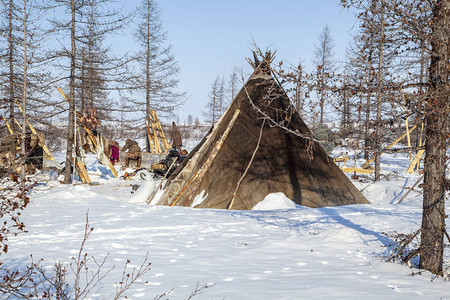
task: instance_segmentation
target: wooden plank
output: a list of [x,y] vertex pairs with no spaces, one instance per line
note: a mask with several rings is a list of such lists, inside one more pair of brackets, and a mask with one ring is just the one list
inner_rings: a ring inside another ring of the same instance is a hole
[[163,153],[163,152],[158,139],[158,128],[157,124],[158,120],[157,118],[156,111],[152,110],[150,112],[151,119],[150,122],[152,130],[154,143],[155,145],[155,149],[156,153]]
[[419,150],[414,158],[411,163],[408,169],[407,168],[407,173],[412,173],[416,167],[417,165],[417,170],[419,166],[418,165],[422,156],[425,152],[425,150]]
[[156,121],[156,125],[159,132],[159,134],[166,152],[168,152],[168,149],[172,148],[166,137],[164,133],[158,117],[156,113],[156,111],[154,111],[154,116]]
[[156,124],[152,121],[151,123],[153,131],[153,135],[155,147],[156,154],[157,152],[158,154],[163,152],[162,150],[158,139],[157,130]]
[[354,173],[356,170],[356,173],[370,174],[373,173],[373,170],[369,169],[358,168],[350,167],[342,167],[344,168],[339,168],[345,173]]
[[84,177],[84,182],[90,184],[92,183],[88,174],[81,160],[80,160],[78,156],[76,160],[76,165],[77,165],[80,177],[83,180]]
[[[407,139],[408,147],[411,148],[411,143],[409,127],[408,123],[408,119],[407,116],[405,121],[406,127]],[[412,161],[412,154],[410,149],[409,151],[409,157],[411,163]],[[406,111],[406,108],[405,109]]]

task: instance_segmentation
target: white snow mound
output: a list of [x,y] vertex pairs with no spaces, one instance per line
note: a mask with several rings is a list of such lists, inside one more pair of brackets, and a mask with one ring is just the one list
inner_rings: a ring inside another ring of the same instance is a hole
[[286,209],[294,209],[298,207],[298,205],[290,199],[289,198],[285,196],[285,194],[281,192],[276,192],[278,193],[272,193],[267,195],[264,199],[264,200],[256,204],[252,209],[253,210],[265,210]]

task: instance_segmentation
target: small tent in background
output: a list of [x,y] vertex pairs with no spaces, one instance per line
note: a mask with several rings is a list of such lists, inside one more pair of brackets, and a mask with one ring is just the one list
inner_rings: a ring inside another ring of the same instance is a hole
[[[230,206],[230,201],[234,198],[232,208],[243,210],[251,209],[271,193],[281,192],[298,204],[311,207],[332,206],[369,203],[319,145],[310,139],[311,133],[294,108],[285,92],[273,76],[270,65],[274,57],[268,52],[260,62],[255,54],[254,72],[223,115],[197,147],[193,150],[168,180],[158,205],[177,205],[224,209]],[[204,198],[200,201],[193,202],[199,194]]]

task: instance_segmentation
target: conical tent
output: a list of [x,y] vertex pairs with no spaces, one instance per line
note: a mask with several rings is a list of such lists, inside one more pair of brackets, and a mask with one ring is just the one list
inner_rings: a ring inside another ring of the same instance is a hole
[[317,142],[310,140],[311,133],[291,104],[290,100],[270,71],[271,54],[267,54],[261,63],[256,61],[254,65],[255,71],[232,102],[224,114],[201,142],[189,155],[168,180],[158,204],[192,206],[194,199],[200,195],[203,201],[196,201],[194,207],[224,209],[230,206],[230,200],[234,198],[232,209],[249,210],[271,193],[281,192],[298,204],[311,207],[336,206],[340,205],[369,203],[331,159]]

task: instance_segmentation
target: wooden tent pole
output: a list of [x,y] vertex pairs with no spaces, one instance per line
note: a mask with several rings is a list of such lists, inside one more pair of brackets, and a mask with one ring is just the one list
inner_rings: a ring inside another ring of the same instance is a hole
[[[407,173],[412,173],[414,170],[415,168],[418,172],[419,171],[420,163],[421,158],[425,152],[425,150],[418,150],[418,151],[415,156],[407,170]],[[422,127],[420,135],[420,140],[419,145],[420,147],[424,146],[425,142],[423,141],[422,140],[422,136],[423,132],[424,122],[422,122]]]
[[197,177],[194,181],[194,185],[188,194],[186,199],[183,204],[183,206],[188,205],[186,204],[192,203],[192,197],[204,178],[208,170],[218,153],[226,139],[234,124],[240,112],[237,108],[231,120],[226,129],[220,138],[216,143],[215,147],[211,152],[207,160],[201,168]]
[[[49,160],[51,160],[55,161],[55,160],[52,154],[46,145],[44,144],[42,148],[44,148],[43,149],[47,155]],[[37,131],[35,129],[28,120],[27,118],[26,120],[25,120],[28,126],[33,134],[37,134]],[[19,103],[16,98],[16,104],[17,104],[20,111],[23,112],[23,109],[20,103]]]
[[159,131],[159,135],[162,141],[166,152],[168,152],[168,151],[171,147],[164,133],[160,122],[158,117],[155,110],[154,112],[154,118],[155,116],[157,130]]
[[9,123],[5,117],[3,115],[2,117],[8,129],[8,131],[9,131],[11,135],[14,134],[14,133]]
[[184,205],[190,202],[192,196],[200,183],[203,179],[206,172],[209,168],[229,133],[235,122],[240,112],[237,108],[232,118],[225,131],[220,138],[216,143],[213,149],[209,155],[207,159],[200,169],[197,170],[197,171],[187,184],[183,187],[174,199],[170,204],[170,206],[174,206],[178,201],[181,196],[188,187],[195,181],[196,181],[195,185],[189,193],[186,200],[185,199]]
[[14,118],[14,120],[16,124],[19,128],[21,131],[22,129],[22,125],[17,121],[18,120]]

